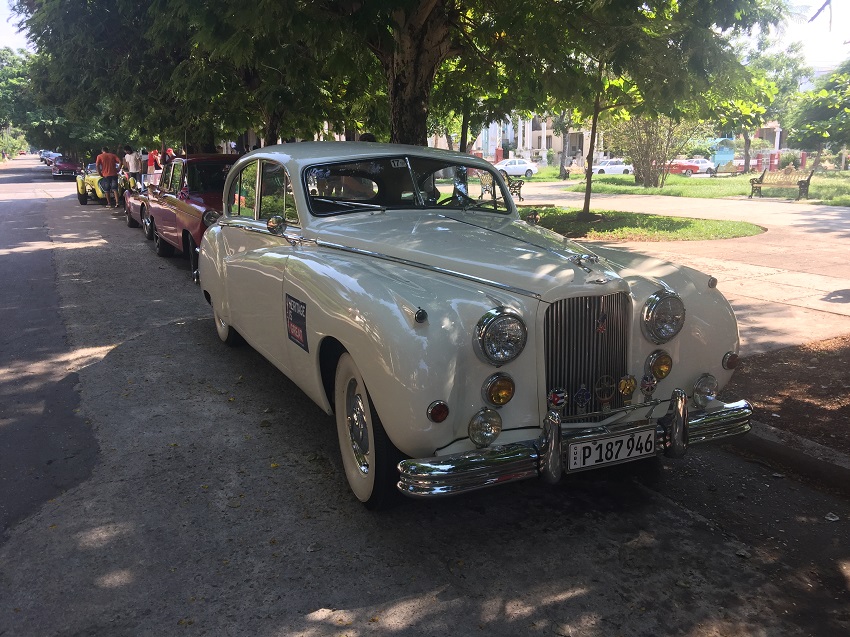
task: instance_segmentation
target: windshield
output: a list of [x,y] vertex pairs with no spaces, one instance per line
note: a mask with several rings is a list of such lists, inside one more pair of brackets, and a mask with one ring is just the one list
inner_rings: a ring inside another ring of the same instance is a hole
[[396,156],[375,158],[343,163],[317,165],[308,168],[304,174],[310,209],[313,215],[326,216],[366,210],[399,209],[418,209],[437,207],[449,209],[478,210],[503,214],[509,213],[510,194],[502,190],[493,172],[457,161],[426,157]]

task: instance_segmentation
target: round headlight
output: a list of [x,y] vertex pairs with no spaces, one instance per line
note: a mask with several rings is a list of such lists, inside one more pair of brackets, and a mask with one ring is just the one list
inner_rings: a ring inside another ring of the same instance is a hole
[[505,364],[515,359],[523,351],[527,337],[527,328],[520,317],[503,308],[495,308],[483,316],[479,321],[476,328],[475,350],[484,361],[496,366]]
[[645,336],[656,344],[666,343],[676,336],[682,329],[685,319],[685,307],[679,296],[671,292],[661,291],[650,296],[643,309],[642,318],[642,329]]
[[694,385],[693,392],[693,398],[694,402],[698,407],[703,409],[716,398],[718,390],[718,382],[716,378],[710,374],[704,374],[697,379]]
[[484,408],[475,414],[469,423],[468,430],[469,437],[476,446],[480,448],[488,446],[494,442],[501,432],[502,428],[502,421],[500,415],[494,410],[488,408]]
[[203,213],[202,218],[203,222],[206,227],[210,227],[217,222],[221,215],[217,211],[208,209]]
[[666,352],[662,350],[657,350],[648,357],[646,364],[646,371],[658,380],[662,380],[668,376],[672,369],[673,364],[672,357]]
[[515,384],[512,378],[506,374],[502,373],[496,373],[487,378],[482,386],[482,397],[488,403],[494,406],[499,407],[508,403],[512,398],[515,392]]

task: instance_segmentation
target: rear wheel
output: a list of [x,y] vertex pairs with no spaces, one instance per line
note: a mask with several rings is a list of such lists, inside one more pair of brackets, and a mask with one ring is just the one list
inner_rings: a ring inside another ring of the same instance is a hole
[[131,210],[129,201],[126,197],[124,200],[124,210],[126,221],[126,225],[131,228],[135,228],[139,227],[139,223],[133,218],[131,214]]
[[685,176],[689,176],[688,177],[692,176],[693,172],[691,169],[686,169],[684,172]]
[[347,481],[354,494],[368,509],[375,510],[386,508],[397,502],[399,494],[396,486],[399,479],[397,464],[403,457],[390,441],[372,404],[369,394],[358,368],[349,354],[345,352],[340,358],[337,366],[334,389],[334,406],[340,450]]

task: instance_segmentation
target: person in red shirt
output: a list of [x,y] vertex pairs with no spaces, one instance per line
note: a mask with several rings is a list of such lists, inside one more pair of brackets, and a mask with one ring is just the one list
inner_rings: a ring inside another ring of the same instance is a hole
[[[107,202],[107,207],[118,208],[118,167],[121,162],[120,158],[110,151],[108,147],[104,146],[101,153],[96,159],[96,167],[99,175],[103,178],[102,182],[102,188],[106,196]],[[110,193],[114,198],[114,204],[110,205]]]
[[153,183],[153,177],[157,168],[160,167],[159,155],[159,151],[155,148],[150,150],[148,154],[147,165],[147,176],[148,174],[147,183],[149,184]]

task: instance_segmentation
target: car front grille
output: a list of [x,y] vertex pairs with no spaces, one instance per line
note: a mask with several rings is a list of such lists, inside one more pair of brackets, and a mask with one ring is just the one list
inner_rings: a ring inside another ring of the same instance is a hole
[[[564,417],[603,410],[603,405],[596,392],[597,382],[607,375],[616,384],[627,372],[628,340],[631,311],[630,296],[624,292],[609,295],[580,297],[562,300],[554,303],[547,309],[544,322],[544,332],[546,359],[546,390],[565,389],[568,396],[568,402],[563,412]],[[614,409],[623,405],[623,396],[615,390],[609,406]],[[590,395],[589,401],[583,408],[575,398],[586,392]]]

